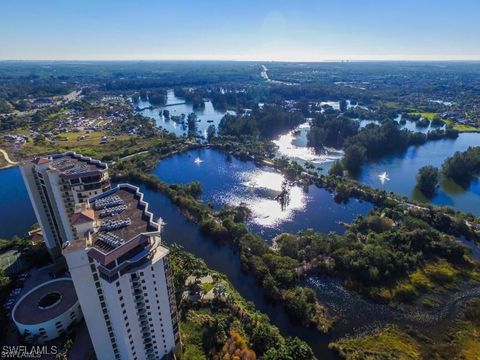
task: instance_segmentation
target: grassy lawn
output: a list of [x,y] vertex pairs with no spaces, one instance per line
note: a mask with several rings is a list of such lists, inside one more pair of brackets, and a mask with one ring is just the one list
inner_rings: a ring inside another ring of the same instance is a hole
[[413,360],[421,358],[421,351],[419,346],[413,338],[393,326],[389,326],[372,334],[354,338],[348,339],[343,339],[330,344],[329,347],[335,350],[346,360],[367,359],[375,360],[386,359]]
[[436,113],[426,112],[412,112],[411,115],[418,115],[425,119],[430,120],[430,121],[434,119],[434,118],[438,116]]
[[466,321],[459,321],[448,334],[446,340],[440,342],[426,338],[422,335],[414,338],[406,332],[395,326],[390,325],[365,335],[354,338],[344,338],[330,344],[329,347],[338,352],[343,359],[350,360],[369,359],[373,360],[388,359],[410,360],[430,358],[441,359],[450,359],[479,360],[480,348],[480,325]]
[[458,344],[462,358],[468,360],[476,360],[480,359],[480,325],[476,325],[472,323],[465,323],[462,329],[454,333],[453,339],[456,344]]
[[[59,153],[67,151],[75,151],[84,155],[102,159],[114,159],[148,149],[156,145],[162,141],[162,137],[156,137],[146,138],[135,135],[124,134],[117,136],[110,136],[105,132],[101,131],[89,132],[84,131],[80,132],[60,133],[53,139],[35,143],[32,138],[19,150],[20,157],[31,157],[40,154],[44,154]],[[103,136],[107,136],[108,140],[106,144],[99,144]]]
[[458,123],[450,119],[444,119],[444,122],[448,125],[452,125],[454,129],[458,130],[460,132],[480,132],[480,127],[473,127],[471,126]]
[[[480,282],[480,273],[478,269],[474,268],[470,269],[454,267],[445,260],[440,260],[436,262],[429,262],[423,267],[409,274],[407,278],[396,282],[392,287],[372,288],[372,294],[376,297],[388,301],[409,301],[414,300],[424,293],[434,293],[454,288],[456,286],[467,279],[473,282]],[[426,305],[430,307],[434,304],[434,299],[429,299]]]
[[209,292],[209,291],[213,289],[214,285],[214,283],[205,283],[201,285],[203,286],[202,287],[205,294]]
[[[452,125],[454,129],[460,132],[480,132],[480,127],[475,127],[458,123],[451,119],[441,119],[448,125]],[[429,112],[413,112],[410,114],[415,115],[419,115],[423,118],[431,121],[432,120],[437,117],[438,117],[438,114]]]

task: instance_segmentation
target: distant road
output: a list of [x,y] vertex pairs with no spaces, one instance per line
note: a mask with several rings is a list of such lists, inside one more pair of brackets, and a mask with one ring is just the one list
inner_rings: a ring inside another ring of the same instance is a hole
[[79,97],[82,91],[81,89],[79,90],[73,91],[70,93],[61,97],[64,100],[68,102],[75,100]]
[[260,74],[262,78],[266,81],[270,83],[288,85],[297,85],[296,83],[288,82],[277,80],[273,80],[269,77],[268,72],[268,68],[264,65],[262,65],[261,73]]
[[268,70],[266,66],[264,65],[262,65],[261,76],[261,77],[267,81],[269,81],[270,80],[268,76]]

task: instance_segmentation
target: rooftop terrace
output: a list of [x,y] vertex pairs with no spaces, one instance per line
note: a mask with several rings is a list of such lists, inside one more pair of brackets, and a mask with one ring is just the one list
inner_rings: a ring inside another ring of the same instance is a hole
[[93,241],[94,247],[103,252],[107,253],[123,245],[140,234],[145,233],[159,231],[159,225],[153,221],[152,214],[148,212],[148,204],[142,200],[143,194],[138,191],[138,188],[130,185],[121,185],[106,193],[91,199],[90,204],[93,209],[98,226],[98,230],[93,236]]
[[63,177],[75,177],[79,175],[86,175],[100,171],[103,171],[107,169],[107,165],[100,161],[92,159],[73,152],[69,152],[61,154],[51,155],[47,157],[38,157],[33,160],[36,165],[48,164],[50,168],[59,171]]

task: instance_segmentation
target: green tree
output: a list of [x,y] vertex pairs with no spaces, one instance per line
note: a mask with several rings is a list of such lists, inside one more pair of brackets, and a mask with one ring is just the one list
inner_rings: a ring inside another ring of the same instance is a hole
[[314,312],[314,308],[316,300],[316,296],[313,290],[309,288],[296,287],[295,289],[285,291],[285,307],[288,313],[292,318],[300,323],[304,324],[308,324]]
[[343,163],[345,169],[352,173],[357,173],[364,162],[366,158],[366,150],[362,145],[354,144],[347,147],[344,152]]
[[213,138],[214,138],[216,134],[216,130],[215,125],[212,124],[208,126],[207,131],[207,139],[210,143]]
[[438,185],[439,176],[439,172],[437,168],[431,165],[420,168],[416,178],[417,182],[417,188],[425,195],[429,197],[433,196]]
[[343,166],[341,162],[337,160],[337,161],[334,162],[332,166],[329,170],[329,175],[340,176],[344,175],[343,174]]
[[195,113],[190,113],[187,118],[188,131],[188,135],[193,137],[194,136],[195,136],[197,129],[197,117]]
[[296,337],[294,338],[287,338],[285,346],[288,350],[288,352],[292,355],[294,359],[299,360],[310,360],[315,359],[312,349],[308,345],[308,344]]
[[265,354],[262,358],[262,360],[312,360],[316,359],[310,347],[303,341],[296,337],[294,338],[287,338],[285,344],[282,345],[275,348],[270,348]]
[[261,356],[269,349],[277,346],[282,343],[281,340],[281,336],[277,327],[267,324],[261,321],[254,329],[251,337],[251,341],[253,345],[253,348],[257,355]]

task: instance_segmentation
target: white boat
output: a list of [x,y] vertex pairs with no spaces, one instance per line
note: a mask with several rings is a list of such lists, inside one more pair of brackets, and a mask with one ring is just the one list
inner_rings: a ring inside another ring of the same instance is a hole
[[198,157],[196,157],[194,161],[194,163],[198,165],[202,163],[204,161],[202,160]]

